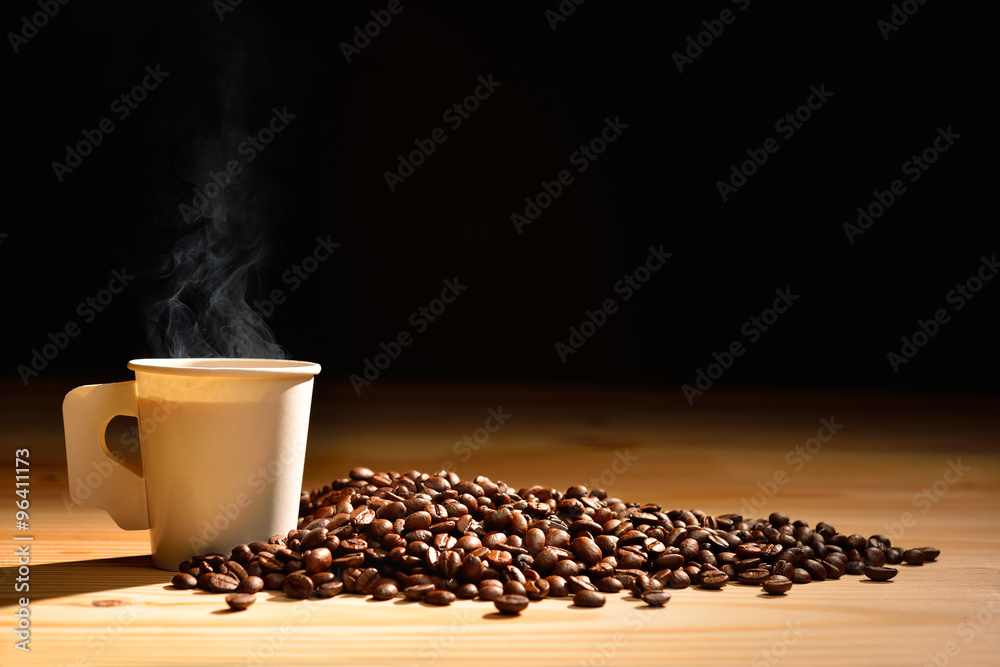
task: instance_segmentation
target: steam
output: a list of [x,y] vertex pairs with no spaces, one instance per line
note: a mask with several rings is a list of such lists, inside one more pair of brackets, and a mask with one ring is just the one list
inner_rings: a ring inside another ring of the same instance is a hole
[[249,135],[243,109],[253,114],[261,110],[257,101],[248,101],[246,86],[261,78],[260,43],[244,33],[241,41],[256,44],[256,54],[228,41],[222,30],[211,29],[205,42],[207,53],[201,74],[208,73],[185,103],[206,108],[197,124],[202,128],[179,155],[178,171],[189,184],[161,222],[173,230],[173,248],[159,263],[167,285],[146,303],[146,334],[155,357],[288,358],[263,318],[249,304],[260,292],[259,277],[268,257],[268,219],[273,219],[266,178],[262,177],[260,161],[251,163],[238,149]]

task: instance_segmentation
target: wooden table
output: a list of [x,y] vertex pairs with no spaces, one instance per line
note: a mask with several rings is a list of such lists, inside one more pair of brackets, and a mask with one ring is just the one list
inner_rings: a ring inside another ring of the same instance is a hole
[[[320,382],[314,402],[306,478],[307,487],[319,486],[359,464],[378,470],[438,469],[450,459],[463,477],[484,474],[519,487],[538,483],[559,487],[601,478],[613,496],[716,513],[782,510],[813,523],[826,519],[843,532],[889,533],[898,545],[940,547],[940,561],[920,567],[906,567],[889,583],[868,582],[856,577],[798,586],[781,598],[763,596],[758,588],[732,584],[720,591],[678,590],[664,609],[650,609],[630,598],[614,595],[603,609],[578,609],[557,598],[536,603],[520,617],[498,617],[490,603],[466,601],[444,608],[343,596],[324,601],[299,602],[266,592],[247,613],[226,613],[221,596],[170,589],[170,573],[151,568],[146,532],[121,532],[104,513],[68,501],[59,401],[73,380],[35,381],[31,387],[4,386],[3,503],[9,510],[0,556],[0,665],[142,665],[467,664],[650,665],[669,664],[994,664],[1000,651],[1000,537],[1000,464],[997,402],[981,398],[708,392],[689,407],[679,390],[395,385],[381,381],[357,398],[345,383]],[[24,446],[31,450],[30,654],[15,650],[13,451]],[[452,447],[484,425],[489,408],[511,415],[476,451]],[[824,420],[841,425],[827,442],[813,441]]]

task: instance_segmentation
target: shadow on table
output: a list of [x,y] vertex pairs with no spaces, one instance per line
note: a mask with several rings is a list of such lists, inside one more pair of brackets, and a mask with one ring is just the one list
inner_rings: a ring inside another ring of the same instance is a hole
[[[19,566],[0,567],[0,607],[17,604],[20,597],[26,597],[33,601],[50,599],[73,595],[115,591],[132,587],[169,583],[173,573],[153,568],[150,555],[83,560],[39,565],[31,565],[26,580],[24,575],[19,573]],[[28,583],[29,589],[18,591],[18,586]]]

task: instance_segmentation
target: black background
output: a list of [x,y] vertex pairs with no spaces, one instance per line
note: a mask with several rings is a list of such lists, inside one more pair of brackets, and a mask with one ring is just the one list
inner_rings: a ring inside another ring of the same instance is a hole
[[[112,270],[124,266],[138,277],[41,372],[88,373],[96,383],[126,375],[125,360],[155,354],[145,335],[145,304],[168,283],[161,269],[179,231],[176,206],[191,199],[190,165],[221,167],[220,155],[195,147],[215,132],[264,127],[274,108],[287,107],[296,117],[251,166],[247,215],[266,223],[267,260],[252,271],[250,300],[279,287],[289,296],[267,321],[292,358],[321,362],[324,382],[344,383],[408,324],[410,314],[439,294],[445,278],[456,278],[469,289],[381,375],[387,379],[634,383],[678,388],[741,335],[741,325],[770,305],[778,287],[801,297],[719,380],[719,385],[993,391],[997,357],[993,327],[1000,284],[990,283],[958,313],[944,296],[995,253],[995,208],[985,205],[995,174],[992,133],[972,115],[988,103],[986,39],[975,35],[983,20],[947,3],[927,3],[886,41],[876,23],[892,13],[891,3],[798,3],[792,8],[754,0],[744,12],[735,3],[584,3],[553,30],[546,15],[558,2],[403,3],[404,9],[348,64],[340,47],[386,3],[254,3],[247,0],[220,18],[211,3],[69,3],[14,55],[9,43],[4,130],[5,197],[0,262],[4,288],[3,371],[16,379],[18,367],[77,315],[75,306],[107,285]],[[901,164],[931,144],[941,126],[962,136],[853,246],[841,226],[901,174]],[[50,165],[109,113],[109,104],[158,64],[170,75],[61,184]],[[609,116],[629,127],[533,224],[517,233],[510,216],[569,164],[569,155],[598,134]],[[564,364],[553,348],[602,301],[615,296],[620,310]],[[939,308],[948,308],[953,319],[896,374],[885,357]],[[445,127],[449,138],[393,193],[382,175],[436,127]],[[770,136],[782,147],[725,203],[715,184]],[[342,245],[300,289],[290,293],[280,276],[326,236]],[[674,257],[627,303],[612,287],[660,245]],[[671,58],[726,8],[736,19],[681,73]],[[443,111],[473,92],[481,74],[502,84],[456,131],[441,120]],[[791,139],[778,136],[774,124],[822,85],[834,94]],[[39,11],[35,2],[7,3],[4,31],[20,30],[22,16]],[[220,96],[220,74],[236,63],[237,75]]]

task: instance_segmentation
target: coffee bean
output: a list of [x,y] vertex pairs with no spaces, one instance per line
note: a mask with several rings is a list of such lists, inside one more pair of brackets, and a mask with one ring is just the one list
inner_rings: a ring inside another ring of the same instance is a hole
[[503,590],[504,594],[509,594],[525,596],[526,594],[525,586],[521,582],[514,580],[510,580],[503,583]]
[[605,595],[595,590],[581,590],[573,594],[573,603],[575,606],[588,607],[601,607],[606,603],[606,599]]
[[505,594],[493,600],[494,604],[499,612],[506,615],[517,615],[529,606],[529,598],[523,595],[511,594]]
[[889,567],[867,566],[864,569],[864,574],[870,579],[876,581],[886,581],[894,577],[898,573],[897,569]]
[[497,586],[485,585],[488,582],[481,582],[478,588],[478,597],[483,600],[494,600],[504,594],[502,586],[498,585]]
[[886,559],[885,553],[882,549],[871,547],[864,550],[862,554],[862,561],[866,566],[881,567],[885,565]]
[[172,583],[177,588],[198,587],[209,591],[252,594],[263,589],[284,590],[292,597],[332,597],[343,591],[390,600],[401,588],[406,598],[444,605],[457,598],[494,600],[503,596],[522,596],[529,600],[574,595],[574,604],[585,606],[626,588],[650,605],[669,598],[667,590],[692,586],[718,590],[732,580],[761,585],[766,592],[783,593],[793,584],[872,572],[871,578],[883,577],[884,566],[903,562],[913,565],[934,561],[941,552],[931,547],[901,550],[885,536],[840,533],[830,523],[820,522],[813,528],[778,511],[763,519],[733,514],[713,516],[699,510],[663,510],[660,505],[632,503],[609,497],[606,491],[573,485],[565,493],[539,485],[516,489],[482,476],[463,481],[455,473],[379,472],[357,467],[346,477],[301,496],[299,525],[285,533],[234,547],[229,557],[219,553],[201,554],[181,563]]
[[827,576],[827,570],[821,561],[814,559],[807,559],[803,565],[803,567],[809,574],[813,580],[825,580]]
[[585,591],[596,592],[596,586],[590,581],[588,577],[580,575],[568,577],[567,582],[569,589],[575,594],[581,591]]
[[865,566],[862,561],[852,561],[847,563],[847,565],[845,569],[845,573],[851,575],[860,575],[864,573]]
[[555,575],[551,575],[544,578],[550,585],[549,596],[554,597],[568,597],[570,593],[568,586],[568,583],[563,577]]
[[595,584],[598,591],[606,593],[617,593],[623,590],[623,585],[620,580],[612,576],[613,577],[606,577],[598,579]]
[[304,562],[306,571],[311,574],[323,571],[330,567],[333,559],[330,550],[324,547],[319,547],[311,550],[306,556]]
[[410,586],[403,589],[403,593],[405,598],[412,601],[422,601],[427,594],[435,589],[433,584],[419,584]]
[[765,592],[772,595],[782,595],[789,591],[793,586],[793,582],[787,577],[780,575],[771,575],[762,582],[762,587]]
[[355,592],[369,595],[380,582],[380,576],[378,570],[372,566],[359,572],[355,581]]
[[226,596],[225,600],[228,606],[235,611],[241,611],[245,610],[255,602],[256,596],[251,593],[234,593]]
[[226,593],[235,591],[240,581],[233,576],[213,572],[205,575],[205,589],[217,593]]
[[667,583],[668,588],[679,589],[687,588],[691,583],[691,578],[685,570],[676,570],[671,575]]
[[[740,583],[747,584],[756,585],[760,584],[771,575],[768,571],[762,568],[753,568],[737,573],[737,578]],[[822,564],[818,566],[822,569]]]
[[603,555],[601,550],[594,541],[594,540],[588,537],[578,537],[571,543],[571,549],[576,556],[588,566],[593,565],[599,561]]
[[642,598],[649,606],[656,607],[663,607],[671,598],[671,594],[664,590],[650,590],[642,593]]
[[940,554],[940,550],[933,547],[920,547],[919,550],[923,552],[925,556],[925,562],[931,562],[937,559]]
[[372,597],[377,600],[388,600],[394,598],[398,591],[397,585],[391,581],[383,581],[374,588],[372,593]]
[[454,592],[458,599],[474,599],[478,594],[478,589],[475,583],[466,583],[457,587]]
[[535,581],[530,581],[524,584],[525,594],[530,600],[540,600],[544,598],[549,594],[551,586],[547,580],[543,579],[539,579]]
[[424,602],[434,605],[443,606],[449,605],[455,601],[456,597],[454,594],[448,591],[440,590],[432,590],[425,595]]
[[264,581],[260,577],[254,576],[249,576],[241,581],[240,581],[236,589],[236,593],[245,593],[250,594],[260,592],[264,587]]
[[792,575],[791,579],[795,584],[799,584],[808,583],[812,581],[812,577],[808,571],[802,568],[795,568]]
[[283,584],[283,590],[288,597],[299,599],[305,599],[311,596],[315,587],[313,582],[306,574],[294,573],[287,576]]

